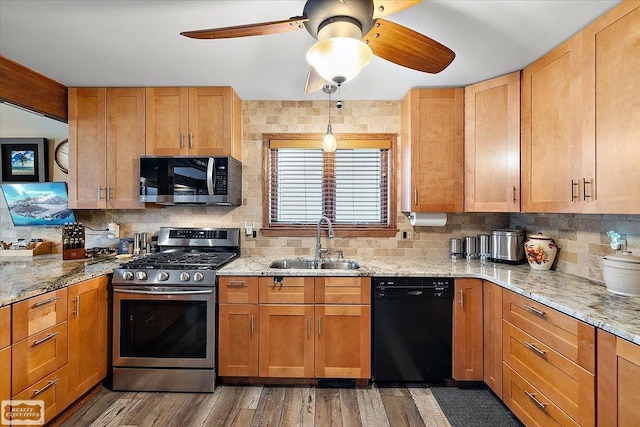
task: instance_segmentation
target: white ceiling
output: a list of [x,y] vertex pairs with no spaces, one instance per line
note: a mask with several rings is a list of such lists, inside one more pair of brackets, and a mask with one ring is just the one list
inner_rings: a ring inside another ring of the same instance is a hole
[[[315,40],[304,30],[265,36],[217,40],[193,40],[178,35],[182,31],[285,19],[302,14],[304,0],[199,0],[0,0],[0,54],[69,86],[232,86],[243,100],[281,100],[321,99],[326,96],[321,92],[304,96],[303,89],[308,68],[304,55]],[[425,0],[420,4],[385,18],[420,32],[450,47],[457,55],[452,65],[438,75],[431,75],[404,68],[376,57],[353,81],[345,83],[341,90],[341,99],[362,100],[399,100],[412,87],[462,86],[521,69],[615,5],[618,0]]]

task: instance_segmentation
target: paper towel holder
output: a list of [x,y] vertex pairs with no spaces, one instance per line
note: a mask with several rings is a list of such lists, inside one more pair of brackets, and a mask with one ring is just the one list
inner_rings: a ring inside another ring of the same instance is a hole
[[438,227],[446,225],[447,221],[447,214],[444,212],[409,212],[408,217],[409,221],[412,226],[427,226],[431,227],[438,226]]

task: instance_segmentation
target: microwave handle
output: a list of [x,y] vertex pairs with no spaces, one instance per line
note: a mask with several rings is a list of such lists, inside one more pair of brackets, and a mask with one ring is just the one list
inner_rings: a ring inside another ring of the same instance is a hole
[[210,195],[214,195],[215,181],[215,172],[214,174],[215,166],[215,159],[211,157],[210,157],[208,162],[207,171],[207,184],[208,194]]

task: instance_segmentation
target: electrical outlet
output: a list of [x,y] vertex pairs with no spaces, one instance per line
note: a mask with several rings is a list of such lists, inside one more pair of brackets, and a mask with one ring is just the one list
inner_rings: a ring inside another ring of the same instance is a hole
[[410,231],[403,231],[402,234],[402,239],[405,240],[411,240],[412,238],[412,232]]

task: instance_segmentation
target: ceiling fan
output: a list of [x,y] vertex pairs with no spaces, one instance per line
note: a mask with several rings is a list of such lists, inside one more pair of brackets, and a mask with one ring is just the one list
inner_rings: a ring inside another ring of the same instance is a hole
[[[311,65],[305,85],[305,93],[311,93],[321,89],[329,81],[339,85],[352,78],[367,64],[373,55],[405,67],[424,72],[434,74],[441,72],[454,60],[455,54],[451,49],[428,37],[408,28],[381,18],[419,4],[421,0],[307,0],[302,15],[284,20],[182,32],[181,35],[196,39],[211,39],[232,38],[272,34],[297,30],[304,27],[318,42],[307,52],[307,60]],[[331,53],[335,55],[332,60],[326,60]],[[330,66],[342,67],[338,70],[333,70]],[[351,49],[346,51],[340,49]]]

